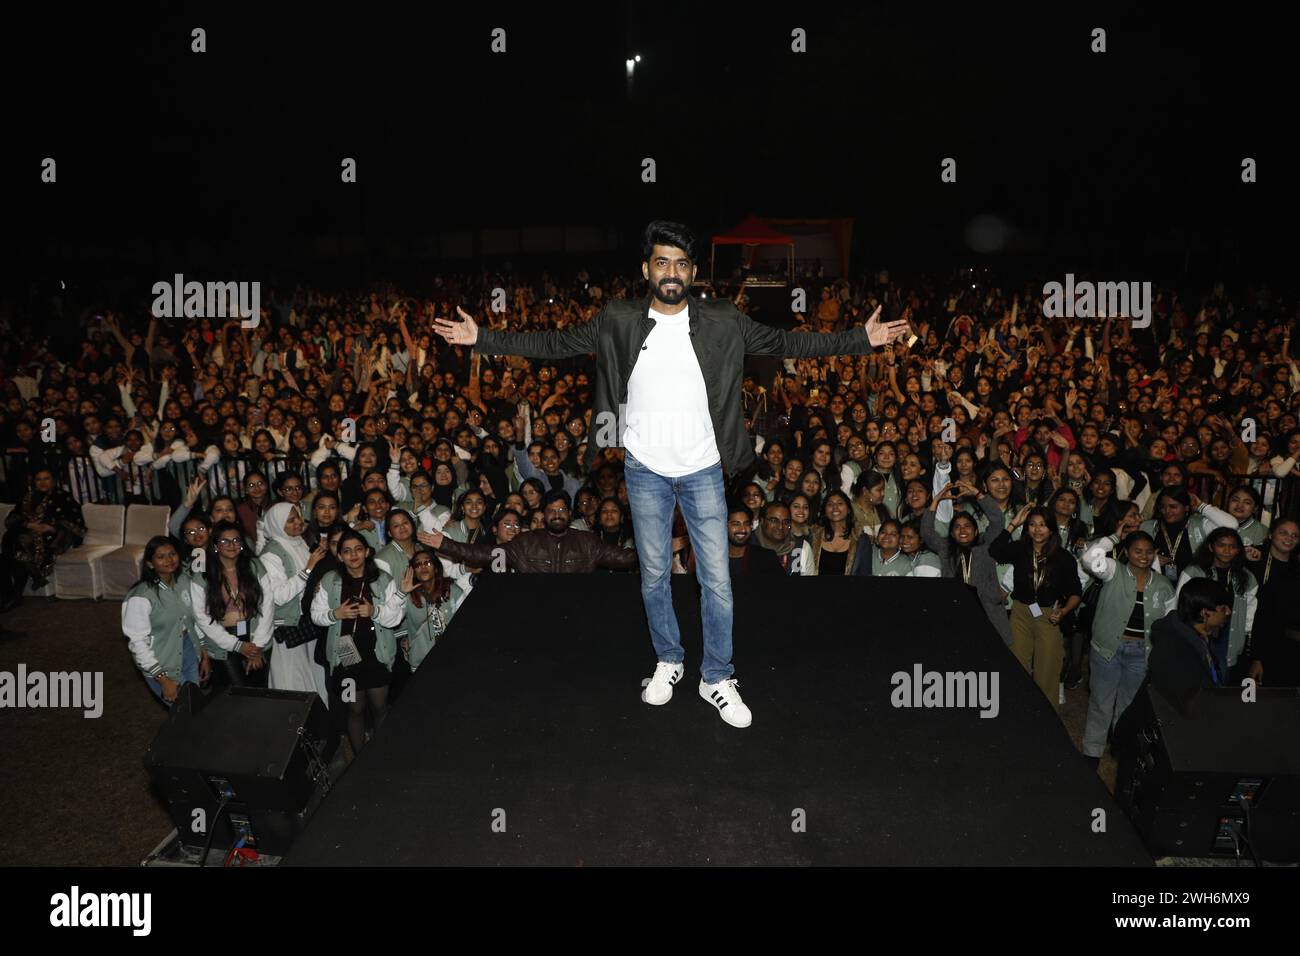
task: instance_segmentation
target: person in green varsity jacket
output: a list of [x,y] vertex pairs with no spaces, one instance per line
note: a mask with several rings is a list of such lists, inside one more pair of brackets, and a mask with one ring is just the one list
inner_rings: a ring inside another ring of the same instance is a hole
[[1223,527],[1212,530],[1198,549],[1193,560],[1182,573],[1178,583],[1179,592],[1191,578],[1212,578],[1227,588],[1233,597],[1232,614],[1228,625],[1210,645],[1234,683],[1247,675],[1259,681],[1261,668],[1251,653],[1251,638],[1257,606],[1258,584],[1254,576],[1245,566],[1245,556],[1241,538],[1235,529]]
[[[1177,607],[1174,586],[1158,569],[1155,542],[1148,533],[1138,530],[1139,516],[1136,508],[1122,519],[1115,533],[1088,543],[1079,564],[1092,576],[1103,582],[1091,628],[1089,708],[1082,746],[1084,755],[1099,760],[1105,749],[1108,736],[1137,693],[1147,673],[1151,630],[1155,623]],[[1121,560],[1111,555],[1116,549],[1121,549]]]
[[206,684],[211,672],[211,660],[194,622],[189,577],[181,570],[178,545],[170,536],[160,535],[152,538],[146,543],[139,581],[128,591],[121,608],[122,629],[136,663],[153,693],[169,707],[176,703],[181,684]]
[[406,632],[400,643],[414,673],[445,631],[457,609],[451,582],[443,573],[441,561],[432,551],[422,547],[416,551],[403,577],[401,589],[407,593],[403,624]]
[[355,755],[365,742],[365,713],[368,704],[376,731],[386,716],[391,670],[397,651],[396,630],[402,622],[405,596],[396,583],[375,564],[374,552],[361,533],[350,529],[340,537],[337,548],[341,568],[325,574],[313,599],[310,616],[315,624],[327,628],[324,654],[330,669],[330,679],[347,709],[348,737]]

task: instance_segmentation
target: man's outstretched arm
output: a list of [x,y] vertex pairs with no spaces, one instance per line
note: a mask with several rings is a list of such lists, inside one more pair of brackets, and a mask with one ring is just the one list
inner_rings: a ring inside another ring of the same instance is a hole
[[563,358],[575,355],[594,353],[597,349],[597,335],[604,311],[585,324],[565,329],[528,332],[503,332],[479,327],[470,315],[458,306],[457,311],[463,321],[455,322],[445,318],[437,318],[434,323],[434,330],[452,345],[474,345],[481,353],[491,355],[507,354],[539,358]]
[[792,332],[769,327],[756,322],[743,313],[739,315],[746,353],[801,358],[833,355],[871,354],[875,348],[887,344],[907,331],[908,325],[904,319],[885,324],[879,321],[879,306],[866,323],[847,332],[827,333]]

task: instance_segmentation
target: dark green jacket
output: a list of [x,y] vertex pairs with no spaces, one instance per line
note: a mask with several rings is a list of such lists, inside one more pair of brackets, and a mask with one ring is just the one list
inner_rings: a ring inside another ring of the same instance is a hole
[[[742,417],[741,396],[744,355],[749,354],[802,358],[830,355],[870,354],[874,351],[862,326],[840,333],[789,332],[756,323],[726,299],[700,299],[688,294],[689,328],[706,387],[711,419],[723,465],[728,476],[751,472],[756,458]],[[621,445],[620,408],[626,404],[628,383],[644,342],[655,325],[649,314],[651,297],[640,300],[610,300],[592,321],[566,329],[529,332],[502,332],[480,327],[476,347],[486,355],[508,354],[554,359],[594,352],[598,358],[593,403],[592,432],[599,436],[603,427],[612,440],[593,439],[588,446],[584,466],[591,469],[603,445]]]

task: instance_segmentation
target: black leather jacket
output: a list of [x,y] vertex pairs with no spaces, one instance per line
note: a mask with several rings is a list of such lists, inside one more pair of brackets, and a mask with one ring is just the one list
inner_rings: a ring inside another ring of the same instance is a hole
[[[700,299],[688,294],[689,328],[706,387],[711,419],[724,469],[729,477],[752,471],[755,459],[753,442],[744,425],[741,402],[743,359],[746,354],[792,357],[869,354],[874,351],[862,326],[842,333],[803,333],[786,331],[756,323],[726,299]],[[502,332],[480,327],[476,348],[488,355],[507,354],[556,359],[595,352],[597,370],[593,401],[592,432],[598,437],[603,427],[613,440],[604,444],[621,444],[622,425],[617,416],[627,400],[628,383],[640,351],[655,322],[649,316],[651,297],[640,300],[610,300],[593,320],[569,329],[528,332]],[[602,448],[599,437],[589,442],[584,467],[590,470]]]
[[488,567],[492,562],[494,552],[498,547],[504,553],[507,565],[515,571],[529,573],[590,573],[599,567],[617,570],[632,570],[638,565],[636,550],[606,544],[594,533],[569,529],[562,536],[540,529],[521,533],[509,543],[501,545],[491,542],[469,545],[445,537],[437,551],[442,556],[470,567]]

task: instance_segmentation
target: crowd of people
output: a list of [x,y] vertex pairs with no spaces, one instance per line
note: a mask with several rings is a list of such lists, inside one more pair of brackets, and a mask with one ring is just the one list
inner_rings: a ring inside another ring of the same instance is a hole
[[[418,298],[384,285],[354,295],[300,289],[270,298],[256,325],[211,318],[160,320],[143,308],[83,312],[77,352],[15,329],[3,349],[5,485],[15,503],[0,550],[0,610],[12,608],[85,533],[79,506],[89,501],[164,502],[173,507],[168,533],[147,543],[140,580],[122,604],[122,630],[151,691],[171,704],[185,683],[252,685],[319,692],[355,753],[380,724],[409,673],[421,666],[482,574],[525,572],[631,573],[638,567],[621,450],[590,414],[594,369],[588,357],[547,360],[481,355],[433,335],[430,323],[464,306],[485,329],[558,329],[592,320],[607,299],[643,296],[645,283],[581,272],[566,280],[489,274],[440,277]],[[1300,580],[1296,552],[1300,529],[1300,367],[1290,353],[1296,312],[1264,289],[1157,290],[1151,325],[1045,317],[1033,283],[1013,289],[965,271],[937,280],[894,281],[885,273],[851,281],[811,278],[813,311],[794,318],[808,331],[842,331],[864,322],[877,306],[910,323],[913,334],[869,356],[787,360],[743,379],[742,407],[760,459],[755,473],[729,476],[731,574],[948,577],[972,586],[989,622],[1054,707],[1086,678],[1090,697],[1083,753],[1100,759],[1113,726],[1145,678],[1224,685],[1248,676],[1265,685],[1300,685],[1300,603],[1285,596]],[[680,519],[673,538],[674,572],[694,572],[690,540]],[[1162,625],[1199,638],[1156,651]],[[583,466],[589,442],[600,446],[592,468]]]

